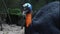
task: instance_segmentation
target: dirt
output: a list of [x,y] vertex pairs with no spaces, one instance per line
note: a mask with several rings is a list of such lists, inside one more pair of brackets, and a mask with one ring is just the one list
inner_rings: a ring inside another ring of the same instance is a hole
[[24,34],[24,28],[25,30],[24,26],[22,30],[21,27],[22,26],[18,26],[14,24],[13,25],[3,24],[2,25],[3,29],[4,30],[0,31],[0,34]]

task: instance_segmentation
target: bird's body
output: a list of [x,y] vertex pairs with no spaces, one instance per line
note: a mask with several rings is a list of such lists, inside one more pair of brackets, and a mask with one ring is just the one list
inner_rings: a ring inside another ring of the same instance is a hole
[[27,33],[25,34],[60,34],[60,10],[59,12],[60,2],[59,1],[55,1],[55,2],[50,3],[41,8],[36,14],[33,19],[32,22],[31,26],[30,26],[28,30],[27,28]]

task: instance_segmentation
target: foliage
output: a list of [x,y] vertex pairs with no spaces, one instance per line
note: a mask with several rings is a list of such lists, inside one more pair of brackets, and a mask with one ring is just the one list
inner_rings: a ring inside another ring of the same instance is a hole
[[[56,0],[29,0],[31,1],[27,0],[4,0],[8,8],[12,8],[8,10],[11,12],[12,10],[12,12],[16,11],[17,8],[21,9],[21,4],[25,2],[27,2],[31,3],[33,7],[33,11],[35,11],[33,13],[38,10],[46,4],[50,2],[54,1]],[[0,1],[0,12],[2,8],[3,11],[5,7],[4,6],[1,0]],[[16,9],[15,10],[15,8],[16,8]],[[22,8],[22,10],[23,10],[23,9]],[[18,9],[18,11],[19,11],[19,10]],[[21,11],[21,10],[20,9],[20,11]],[[17,14],[16,13],[16,15],[17,15]],[[19,14],[18,13],[18,15],[19,15]]]
[[9,10],[9,14],[14,15],[16,15],[21,16],[22,14],[21,15],[21,10],[17,8],[13,9],[9,8],[11,9],[7,9]]

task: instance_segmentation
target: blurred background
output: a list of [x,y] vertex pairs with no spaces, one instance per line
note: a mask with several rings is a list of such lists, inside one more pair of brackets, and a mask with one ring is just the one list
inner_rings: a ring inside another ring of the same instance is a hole
[[39,9],[45,5],[51,2],[56,1],[60,1],[60,0],[0,0],[0,24],[5,24],[3,23],[7,24],[5,23],[10,24],[16,24],[18,26],[25,25],[22,23],[25,23],[25,20],[22,15],[22,9],[23,11],[22,7],[22,4],[27,2],[32,4],[33,10],[33,18],[34,16]]
[[[6,22],[10,22],[10,21],[15,23],[16,22],[20,22],[16,24],[20,25],[21,22],[25,20],[22,19],[22,10],[23,10],[21,6],[22,6],[22,4],[27,2],[32,4],[33,8],[33,17],[34,15],[40,8],[49,3],[55,1],[59,1],[57,0],[0,0],[0,17],[4,20],[5,18]],[[10,19],[9,17],[10,15]],[[5,7],[5,5],[6,5],[6,6]]]

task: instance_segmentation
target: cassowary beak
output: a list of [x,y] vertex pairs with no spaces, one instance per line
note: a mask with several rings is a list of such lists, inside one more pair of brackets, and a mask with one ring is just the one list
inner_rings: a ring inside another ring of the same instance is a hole
[[26,15],[25,10],[24,12],[23,10],[22,15]]
[[25,11],[24,12],[23,10],[22,15],[27,15],[25,14],[29,11],[27,10]]

